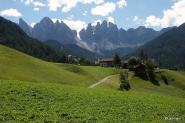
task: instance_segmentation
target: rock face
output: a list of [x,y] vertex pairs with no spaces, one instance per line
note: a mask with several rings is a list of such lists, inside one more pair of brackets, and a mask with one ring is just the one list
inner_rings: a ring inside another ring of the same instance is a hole
[[27,33],[28,36],[31,36],[32,32],[32,28],[21,18],[19,20],[19,25],[24,32]]
[[135,47],[140,46],[146,43],[163,33],[167,31],[169,29],[158,31],[156,31],[150,28],[148,28],[141,26],[135,29],[132,28],[127,30],[122,29],[118,29],[117,25],[114,24],[110,22],[104,21],[100,25],[99,21],[96,26],[92,26],[91,24],[88,24],[87,28],[80,31],[80,38],[84,41],[88,43],[90,45],[95,45],[97,51],[102,50],[114,50],[118,48],[126,48],[130,47],[131,48]]
[[50,40],[58,41],[60,43],[65,45],[66,44],[74,44],[86,49],[90,50],[99,55],[106,57],[110,57],[115,51],[119,51],[120,55],[124,55],[131,52],[134,49],[145,44],[163,33],[169,30],[171,28],[163,29],[160,31],[156,31],[150,28],[148,28],[141,26],[135,29],[132,28],[127,30],[121,29],[118,28],[117,25],[110,22],[104,21],[101,23],[98,22],[94,27],[92,24],[88,24],[87,29],[83,28],[79,33],[80,38],[77,37],[77,32],[74,30],[72,30],[63,22],[56,21],[55,24],[50,18],[46,17],[45,17],[38,23],[32,28],[22,19],[19,20],[19,25],[29,36],[37,39],[42,41],[43,42]]
[[[77,41],[75,41],[76,33],[69,28],[65,23],[57,21],[58,22],[54,23],[53,22],[50,18],[46,17],[45,17],[31,29],[30,28],[21,18],[18,25],[30,36],[39,40],[44,41],[42,42],[49,40],[55,40],[63,44],[73,44]],[[27,31],[30,30],[32,31]]]

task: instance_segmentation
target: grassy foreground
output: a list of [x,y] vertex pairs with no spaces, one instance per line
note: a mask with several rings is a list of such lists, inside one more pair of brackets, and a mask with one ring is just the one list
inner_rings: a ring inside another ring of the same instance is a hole
[[102,90],[98,90],[94,89],[90,90],[85,88],[75,87],[58,84],[40,83],[25,82],[13,81],[0,81],[0,122],[41,122],[52,123],[56,122],[58,123],[63,122],[67,123],[69,122],[73,123],[84,122],[137,122],[176,122],[185,122],[185,99],[165,96],[160,96],[153,94],[149,94],[138,92],[129,92],[125,93],[114,91]]
[[43,61],[24,54],[15,50],[8,48],[4,46],[0,45],[0,80],[19,80],[23,81],[42,82],[48,82],[55,83],[68,84],[73,85],[86,86],[86,87],[92,84],[108,75],[117,73],[118,72],[116,69],[108,68],[95,67],[81,66],[65,64],[57,64]]

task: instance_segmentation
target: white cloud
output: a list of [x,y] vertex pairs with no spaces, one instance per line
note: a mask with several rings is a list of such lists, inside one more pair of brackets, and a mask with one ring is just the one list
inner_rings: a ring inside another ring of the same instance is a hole
[[117,3],[118,7],[120,8],[127,7],[127,3],[126,0],[119,0]]
[[60,23],[62,21],[66,24],[73,30],[77,30],[78,33],[82,28],[86,27],[87,23],[86,25],[86,22],[79,20],[69,20],[65,19],[63,20],[55,18],[52,18],[52,20],[54,23],[58,20]]
[[11,8],[9,9],[8,9],[0,11],[0,15],[3,16],[16,17],[21,17],[23,15],[16,9]]
[[110,16],[107,18],[108,22],[115,23],[115,19],[112,17]]
[[185,0],[179,0],[177,1],[176,1],[172,7],[170,9],[166,10],[163,11],[163,15],[162,18],[161,18],[154,16],[150,16],[146,18],[145,25],[148,26],[157,26],[165,28],[165,27],[174,26],[178,26],[185,22]]
[[132,20],[134,22],[134,26],[135,25],[139,26],[137,25],[141,26],[139,25],[144,25],[145,23],[144,19],[141,18],[137,16],[134,16]]
[[104,0],[49,0],[48,7],[49,5],[49,10],[51,11],[55,11],[59,8],[62,8],[62,12],[67,12],[71,10],[72,8],[77,7],[75,6],[79,3],[85,4],[89,4],[93,3],[96,4],[100,4],[104,2]]
[[115,11],[116,7],[115,3],[111,2],[108,2],[101,5],[97,6],[96,7],[91,9],[91,13],[94,15],[106,16]]
[[31,4],[33,1],[34,0],[22,0],[20,1],[27,5]]
[[34,22],[29,25],[33,28],[36,24],[35,22]]
[[63,20],[63,22],[67,24],[72,30],[77,30],[78,33],[82,28],[86,27],[87,24],[83,21],[79,20]]
[[43,0],[22,0],[20,1],[26,5],[30,5],[30,4],[36,7],[42,7],[47,6],[42,2],[41,1]]
[[161,24],[161,19],[154,16],[151,16],[147,17],[147,18],[145,22],[145,25],[146,27],[151,26],[155,26],[153,27],[158,26],[162,25]]
[[33,4],[35,6],[42,7],[47,6],[43,3],[38,1],[34,1]]
[[138,16],[134,16],[133,21],[135,22],[139,20],[139,17]]
[[37,11],[41,10],[39,9],[41,8],[35,8],[32,10]]

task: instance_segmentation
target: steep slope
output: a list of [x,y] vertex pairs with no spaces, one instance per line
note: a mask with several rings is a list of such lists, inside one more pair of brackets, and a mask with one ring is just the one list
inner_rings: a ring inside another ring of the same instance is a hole
[[22,30],[29,36],[31,36],[32,32],[32,28],[21,18],[19,20],[19,25]]
[[[56,23],[52,23],[54,22],[48,17],[44,17],[39,23],[35,24],[35,26],[31,29],[31,33],[27,30],[28,26],[25,26],[26,24],[26,22],[21,19],[20,18],[19,25],[26,33],[32,37],[37,39],[43,41],[43,42],[49,40],[55,40],[63,44],[72,44],[76,43],[75,36],[76,38],[76,35],[66,24],[62,22],[56,21]],[[23,23],[24,21],[25,23]]]
[[87,42],[96,42],[96,43],[105,41],[110,42],[114,44],[128,44],[132,45],[143,44],[149,41],[150,41],[161,34],[171,29],[170,27],[165,29],[163,29],[160,31],[155,31],[154,29],[143,27],[145,26],[141,26],[135,29],[133,28],[131,28],[127,30],[125,30],[121,28],[119,29],[116,24],[110,23],[112,22],[103,21],[101,25],[99,22],[98,22],[96,26],[92,26],[92,24],[88,24],[87,28],[81,30],[80,35],[81,39]]
[[0,18],[0,44],[6,45],[7,46],[18,50],[25,53],[33,56],[39,58],[50,61],[60,62],[63,61],[63,55],[61,52],[57,52],[52,49],[46,45],[39,41],[29,37],[24,31],[22,31],[20,27],[16,24],[12,22],[1,17]]
[[173,30],[168,31],[145,45],[135,52],[135,54],[137,54],[139,50],[143,49],[145,52],[151,56],[156,59],[157,62],[163,67],[172,68],[185,69],[185,24],[182,24],[181,26],[171,29]]
[[62,44],[57,41],[51,40],[47,41],[44,42],[44,43],[49,46],[53,48],[54,49],[59,50],[57,51],[62,51],[67,54],[70,54],[75,56],[82,57],[88,59],[92,59],[90,60],[97,59],[98,57],[98,55],[97,54],[83,48],[82,48],[75,44]]
[[24,81],[41,82],[48,82],[55,83],[70,84],[74,85],[87,86],[87,87],[93,83],[103,78],[108,75],[113,74],[118,71],[114,70],[116,69],[111,68],[91,67],[71,65],[69,64],[57,64],[43,61],[27,55],[12,49],[8,48],[4,46],[0,45],[0,79],[3,80],[20,80]]
[[[85,28],[80,31],[80,35],[81,39],[89,44],[94,46],[97,48],[97,52],[100,51],[110,52],[119,48],[122,49],[126,49],[128,48],[133,49],[146,43],[152,40],[153,39],[171,28],[164,29],[160,31],[156,31],[150,28],[148,28],[141,26],[135,29],[132,28],[127,30],[122,29],[118,29],[117,25],[110,22],[104,21],[100,24],[99,21],[96,26],[92,26],[92,24],[88,24],[87,28],[85,30]],[[125,55],[123,54],[122,54],[120,55]]]

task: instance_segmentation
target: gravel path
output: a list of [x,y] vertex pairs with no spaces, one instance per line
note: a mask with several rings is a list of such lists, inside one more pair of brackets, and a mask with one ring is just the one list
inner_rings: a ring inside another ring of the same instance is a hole
[[106,81],[110,78],[114,76],[117,76],[115,75],[112,75],[108,76],[104,78],[96,83],[88,87],[89,88],[93,88]]

